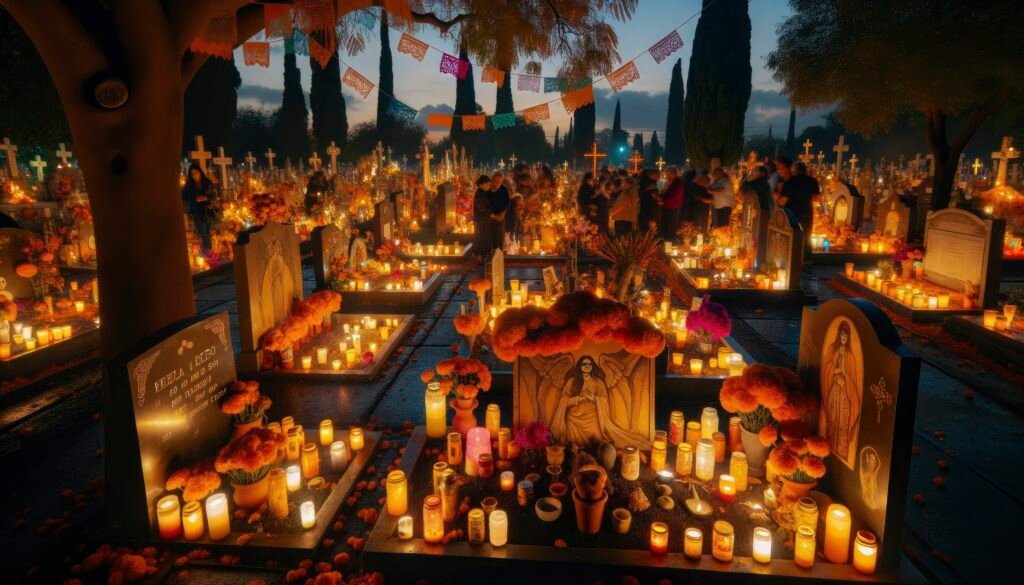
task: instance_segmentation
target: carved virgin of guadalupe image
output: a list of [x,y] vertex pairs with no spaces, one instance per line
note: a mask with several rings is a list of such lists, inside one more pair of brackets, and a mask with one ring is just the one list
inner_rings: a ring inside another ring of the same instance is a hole
[[854,468],[863,393],[863,358],[859,338],[850,321],[839,317],[830,324],[826,334],[820,372],[821,403],[819,417],[819,434],[828,440],[833,456],[839,459],[850,469]]
[[890,236],[899,236],[900,216],[896,209],[897,202],[892,200],[889,210],[886,214],[884,224],[883,235]]
[[653,407],[650,379],[651,360],[620,351],[612,354],[599,354],[597,358],[585,353],[575,360],[572,354],[522,359],[519,372],[517,425],[537,420],[548,425],[552,435],[560,441],[585,446],[607,441],[620,448],[630,445],[643,449],[650,447],[650,417]]
[[262,326],[266,328],[274,327],[284,322],[288,317],[295,299],[294,280],[291,271],[282,256],[282,244],[275,240],[268,244],[267,255],[267,264],[261,279],[259,306],[259,312]]
[[881,467],[881,461],[877,452],[873,447],[867,446],[860,451],[859,474],[862,496],[863,500],[868,507],[873,509],[878,508],[879,501],[878,494],[878,474]]
[[848,223],[849,211],[849,204],[848,199],[844,196],[836,197],[833,218],[833,223],[838,224],[844,224]]

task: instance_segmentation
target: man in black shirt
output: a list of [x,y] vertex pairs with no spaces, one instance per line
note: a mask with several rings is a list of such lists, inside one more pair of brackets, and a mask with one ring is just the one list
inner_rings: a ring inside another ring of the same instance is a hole
[[490,233],[492,249],[503,249],[504,245],[505,223],[505,217],[511,202],[511,196],[508,188],[504,183],[504,175],[500,171],[492,175],[491,191],[488,196],[490,204]]
[[792,175],[782,185],[778,202],[780,206],[791,210],[797,218],[803,231],[805,252],[804,257],[805,264],[809,264],[811,251],[810,244],[810,239],[813,228],[812,221],[812,201],[814,196],[820,194],[820,189],[817,180],[807,175],[806,165],[802,162],[797,162],[792,165]]

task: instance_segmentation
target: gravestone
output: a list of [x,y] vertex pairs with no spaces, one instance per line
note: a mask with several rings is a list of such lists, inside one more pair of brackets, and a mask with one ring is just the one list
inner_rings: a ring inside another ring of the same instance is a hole
[[301,262],[298,237],[290,224],[266,224],[240,233],[234,248],[234,265],[238,307],[238,320],[241,348],[238,360],[240,369],[244,371],[259,371],[260,341],[264,333],[284,322],[290,314],[294,303],[303,297]]
[[97,257],[94,224],[87,222],[82,222],[78,224],[78,237],[77,239],[79,251],[79,261],[82,263],[95,263]]
[[313,266],[317,289],[328,288],[331,277],[331,265],[340,255],[347,258],[349,242],[347,235],[340,229],[333,225],[315,227],[311,234],[313,257]]
[[452,230],[457,223],[456,192],[453,185],[449,182],[443,184],[438,187],[437,197],[435,201],[435,224],[436,234],[439,236]]
[[495,249],[492,254],[488,267],[492,284],[492,294],[491,296],[493,304],[499,304],[499,300],[504,297],[505,289],[505,281],[504,252],[499,249]]
[[978,289],[977,302],[984,307],[995,307],[998,300],[1002,263],[1002,249],[1006,221],[999,219],[983,219],[967,211],[951,208],[928,213],[924,239],[925,253],[923,263],[925,279],[958,292],[965,290],[965,285],[969,283]]
[[755,192],[748,190],[741,190],[740,196],[742,200],[742,209],[740,213],[740,246],[749,251],[754,250],[756,254],[756,265],[759,266],[764,263],[766,236],[770,209],[762,208],[760,201]]
[[854,229],[858,228],[855,219],[857,215],[857,207],[860,201],[854,198],[847,187],[840,183],[841,189],[838,189],[834,194],[832,210],[832,223],[838,226],[851,225]]
[[31,299],[34,295],[31,279],[20,276],[16,272],[17,265],[27,259],[21,250],[24,238],[33,236],[31,232],[17,228],[0,228],[0,295],[13,299]]
[[765,249],[765,262],[774,264],[780,269],[785,271],[785,282],[786,288],[791,290],[799,288],[800,280],[800,271],[802,267],[803,243],[803,233],[795,216],[790,210],[783,208],[777,208],[773,211],[767,230]]
[[821,402],[816,422],[819,435],[829,442],[832,452],[825,460],[828,471],[823,481],[830,487],[826,492],[851,509],[853,520],[852,533],[863,528],[875,533],[881,543],[879,561],[881,567],[898,567],[901,554],[903,525],[921,360],[902,345],[895,327],[878,306],[862,299],[830,300],[816,309],[804,308],[801,329],[798,369],[805,390],[816,390]]
[[556,270],[553,266],[548,266],[543,269],[542,272],[543,281],[545,289],[545,296],[550,298],[558,295],[561,287],[561,283],[558,277]]
[[231,416],[222,412],[219,403],[228,385],[236,379],[228,312],[223,312],[200,320],[175,324],[143,343],[144,349],[117,358],[111,366],[113,395],[105,399],[105,445],[108,485],[116,489],[117,497],[110,500],[125,536],[143,538],[156,530],[155,502],[164,493],[167,475],[172,470],[211,457],[226,443],[232,428]]
[[392,239],[397,234],[397,228],[395,220],[395,210],[394,205],[388,198],[375,204],[375,214],[372,223],[372,229],[375,239],[376,245],[380,245],[386,240]]
[[364,268],[369,256],[365,238],[357,237],[351,241],[349,248],[349,268],[352,270],[358,270]]
[[532,422],[540,422],[548,426],[553,437],[563,444],[591,445],[602,441],[611,443],[620,449],[632,445],[644,450],[649,448],[654,431],[655,399],[654,391],[655,359],[627,352],[618,342],[597,343],[587,339],[578,350],[549,356],[517,357],[513,368],[514,428],[520,428]]
[[905,241],[909,232],[911,216],[911,210],[894,194],[881,201],[879,205],[876,220],[876,233],[884,236],[895,237]]

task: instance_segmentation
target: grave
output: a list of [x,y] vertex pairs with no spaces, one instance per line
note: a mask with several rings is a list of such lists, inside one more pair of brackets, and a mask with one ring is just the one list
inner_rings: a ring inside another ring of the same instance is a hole
[[755,267],[764,264],[765,248],[765,243],[767,239],[767,233],[768,219],[771,213],[771,208],[762,208],[760,200],[753,192],[745,190],[740,193],[742,204],[739,227],[740,233],[740,244],[743,249],[755,251]]
[[333,224],[314,228],[311,235],[314,272],[317,289],[323,289],[329,286],[328,280],[331,270],[331,263],[338,257],[348,258],[349,237]]
[[435,235],[438,237],[443,237],[449,234],[458,224],[456,201],[456,191],[454,187],[450,182],[446,182],[437,187],[437,195],[435,199],[434,213],[435,225]]
[[958,315],[947,318],[943,321],[943,328],[959,338],[969,342],[983,354],[1003,363],[1011,365],[1017,368],[1024,367],[1024,333],[1019,325],[1015,326],[1006,325],[1002,327],[997,326],[993,315],[969,316]]
[[374,242],[376,246],[380,246],[384,241],[394,239],[398,232],[394,205],[387,197],[385,199],[376,203],[374,207],[374,216],[371,223],[371,230],[374,236]]
[[[113,520],[108,529],[116,536],[138,540],[168,540],[160,534],[157,501],[172,493],[181,506],[177,492],[168,492],[167,481],[172,472],[214,457],[232,438],[232,416],[222,411],[221,402],[236,376],[228,315],[223,313],[170,326],[142,344],[145,349],[130,352],[116,359],[111,367],[113,392],[104,407],[108,415],[106,428],[107,482],[119,495],[111,501]],[[211,541],[209,531],[201,528],[200,538],[169,537],[174,543],[229,549],[243,546],[282,550],[313,550],[331,525],[338,509],[351,491],[379,441],[379,432],[366,433],[365,445],[343,469],[334,470],[329,447],[319,446],[320,476],[329,484],[321,490],[303,486],[287,495],[291,503],[287,516],[277,521],[268,513],[251,524],[249,514],[236,517],[236,505],[230,502],[222,520],[230,529],[226,537]],[[299,528],[299,502],[312,501],[316,509],[314,526],[307,529]],[[214,492],[234,497],[235,488],[224,478]],[[205,526],[213,523],[204,508]],[[212,492],[197,501],[210,500]],[[244,534],[250,536],[247,542],[238,538]],[[337,433],[347,441],[347,432]]]
[[13,299],[26,299],[35,296],[31,279],[18,274],[16,269],[19,264],[26,261],[26,257],[21,248],[26,237],[33,237],[32,232],[16,228],[0,228],[0,293]]
[[399,254],[403,259],[410,261],[428,261],[440,264],[455,264],[468,260],[474,244],[472,242],[464,243],[454,240],[447,242],[439,238],[435,244],[410,243],[400,249]]
[[909,232],[911,219],[911,210],[900,199],[898,195],[893,194],[879,202],[878,206],[876,226],[876,232],[883,236],[892,237],[906,241]]

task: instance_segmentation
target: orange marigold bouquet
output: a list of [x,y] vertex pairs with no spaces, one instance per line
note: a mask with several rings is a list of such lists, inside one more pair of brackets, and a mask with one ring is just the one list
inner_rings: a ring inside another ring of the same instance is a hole
[[470,313],[468,314],[462,314],[455,316],[454,321],[455,329],[460,335],[468,337],[478,335],[483,332],[487,324],[487,320],[485,316],[478,313]]
[[427,370],[421,374],[421,379],[425,384],[435,380],[440,382],[442,393],[447,396],[453,389],[460,399],[474,399],[480,391],[489,392],[492,380],[492,376],[487,366],[478,360],[473,358],[453,357],[440,361],[433,370]]
[[263,420],[266,411],[271,405],[271,399],[259,393],[259,383],[255,381],[235,381],[221,403],[222,412],[233,415],[236,424],[245,424]]
[[261,346],[267,350],[277,352],[283,351],[304,340],[309,335],[310,330],[322,324],[327,316],[340,310],[342,299],[340,294],[332,290],[324,290],[313,293],[303,300],[296,302],[288,319],[278,327],[268,330],[261,338]]
[[14,321],[17,317],[18,308],[16,303],[11,299],[3,295],[0,295],[0,320],[9,321]]
[[826,469],[823,459],[829,455],[830,449],[827,441],[819,436],[811,435],[804,438],[785,440],[774,448],[769,456],[769,461],[778,474],[792,482],[801,483],[813,483],[825,475]]
[[201,500],[220,487],[221,483],[221,477],[216,471],[212,461],[205,461],[193,466],[181,468],[172,473],[165,482],[165,488],[170,491],[182,490],[182,497],[184,501],[189,502]]
[[749,432],[758,434],[760,442],[767,447],[777,442],[780,425],[800,421],[806,413],[817,410],[817,399],[809,393],[803,392],[799,377],[792,371],[786,368],[755,364],[745,368],[742,375],[726,379],[720,391],[720,402],[726,411],[737,414],[741,420],[741,426]]
[[265,477],[276,460],[279,450],[284,446],[284,438],[282,434],[266,428],[253,428],[221,449],[214,463],[217,472],[228,476],[234,484],[249,484],[258,482]]
[[545,356],[575,351],[588,339],[600,343],[617,340],[628,352],[655,358],[665,347],[664,335],[648,320],[632,315],[628,305],[609,299],[599,298],[591,291],[579,291],[561,296],[550,308],[545,309],[530,305],[522,308],[505,310],[496,320],[492,334],[492,347],[496,356],[505,361],[512,361],[517,357]]

